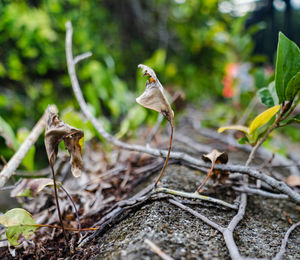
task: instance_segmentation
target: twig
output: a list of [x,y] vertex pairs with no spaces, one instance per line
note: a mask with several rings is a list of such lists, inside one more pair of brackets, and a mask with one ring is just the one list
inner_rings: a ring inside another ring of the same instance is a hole
[[18,150],[4,167],[0,174],[0,187],[1,189],[12,175],[13,175],[23,159],[31,147],[37,140],[42,133],[45,127],[45,121],[46,113],[44,113],[40,120],[37,123],[34,127],[29,135],[22,144]]
[[204,222],[212,227],[222,233],[224,232],[225,228],[210,220],[208,218],[194,210],[189,207],[184,205],[178,201],[171,199],[168,200],[168,201],[173,204],[186,211],[187,211],[193,215],[200,219]]
[[233,218],[230,222],[227,228],[224,230],[223,235],[226,245],[229,251],[230,255],[233,260],[238,260],[242,259],[242,257],[239,252],[238,248],[235,242],[233,235],[235,229],[237,225],[243,218],[244,217],[247,204],[247,194],[242,192],[241,196],[239,208],[238,213]]
[[289,198],[288,195],[283,194],[279,194],[273,193],[258,189],[253,189],[249,187],[239,187],[233,186],[232,188],[237,191],[244,192],[251,194],[263,196],[268,198],[279,199],[287,199]]
[[218,199],[202,195],[198,193],[191,193],[180,191],[170,189],[161,187],[159,187],[155,189],[153,193],[165,193],[169,194],[186,198],[203,200],[206,201],[211,202],[215,204],[221,205],[225,207],[237,210],[237,206],[226,202]]
[[[102,137],[116,146],[123,149],[145,153],[155,156],[160,157],[167,157],[168,151],[156,149],[148,147],[137,145],[133,145],[125,143],[119,140],[105,131],[102,125],[93,115],[89,110],[87,105],[83,97],[76,74],[74,60],[73,62],[72,47],[72,27],[71,22],[67,22],[66,25],[67,30],[66,35],[66,50],[68,69],[72,84],[72,87],[77,100],[83,112],[87,118],[93,125]],[[224,165],[220,164],[215,166],[215,169],[218,170],[236,172],[246,174],[252,177],[260,179],[264,181],[271,186],[284,193],[288,195],[295,201],[300,204],[300,195],[291,189],[284,183],[278,181],[271,177],[261,173],[254,169],[248,167],[237,165]],[[179,152],[170,152],[170,158],[173,159],[182,160],[201,167],[210,168],[212,165],[207,164],[202,161],[191,156],[185,153]]]
[[165,253],[156,245],[151,241],[149,239],[145,239],[144,243],[145,242],[150,248],[152,252],[153,251],[155,253],[164,260],[173,260],[175,259],[171,257]]
[[286,246],[288,241],[289,235],[290,237],[291,232],[299,226],[300,226],[300,222],[299,222],[295,224],[290,227],[287,231],[282,241],[282,243],[280,249],[280,250],[273,259],[274,260],[280,260],[283,256],[286,250]]
[[88,53],[84,53],[75,57],[74,59],[74,63],[76,64],[82,60],[90,57],[91,55],[92,57],[92,53],[90,52],[86,52]]

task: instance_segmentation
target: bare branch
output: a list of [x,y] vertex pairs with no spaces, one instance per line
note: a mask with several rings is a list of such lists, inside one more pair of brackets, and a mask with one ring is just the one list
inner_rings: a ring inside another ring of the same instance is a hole
[[288,195],[282,194],[278,194],[269,192],[259,189],[254,189],[247,186],[248,187],[239,187],[233,186],[232,188],[237,191],[249,193],[247,194],[250,194],[264,196],[264,197],[276,199],[287,199],[289,198]]
[[287,231],[282,241],[282,243],[280,249],[280,250],[273,259],[274,260],[278,260],[282,259],[283,256],[286,250],[286,246],[288,241],[289,235],[290,237],[291,232],[299,226],[300,226],[300,222],[299,222],[295,224],[290,227]]
[[191,193],[180,191],[170,189],[161,187],[159,187],[154,190],[154,193],[164,193],[182,197],[186,198],[203,200],[206,201],[216,204],[221,205],[225,207],[237,210],[237,206],[226,202],[218,199],[202,195],[198,193]]
[[88,58],[92,56],[92,52],[87,52],[82,54],[81,54],[75,57],[73,62],[75,63],[73,64],[76,64],[82,60]]
[[177,200],[169,199],[169,202],[190,213],[200,219],[207,224],[217,230],[222,233],[224,232],[225,228],[210,220],[208,218],[194,210],[189,207],[184,205],[178,201]]
[[15,170],[17,169],[31,147],[37,140],[44,130],[45,126],[45,121],[46,113],[44,113],[40,120],[37,123],[34,127],[31,132],[19,148],[18,150],[4,167],[1,172],[0,175],[0,188],[2,188],[8,180],[14,173],[15,175]]

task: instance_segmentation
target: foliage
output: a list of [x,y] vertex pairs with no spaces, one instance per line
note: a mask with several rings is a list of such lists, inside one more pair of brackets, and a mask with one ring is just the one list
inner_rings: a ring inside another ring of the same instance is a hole
[[[65,22],[71,19],[75,29],[73,45],[76,54],[92,50],[93,56],[88,61],[82,62],[78,68],[78,75],[85,96],[96,117],[108,117],[107,127],[114,131],[119,130],[118,137],[134,133],[135,128],[147,119],[149,123],[154,121],[155,113],[138,109],[134,104],[135,91],[142,92],[143,80],[136,74],[136,65],[142,62],[156,70],[162,80],[163,85],[178,86],[185,90],[188,99],[197,102],[208,97],[219,97],[222,93],[222,80],[225,65],[235,57],[242,55],[239,60],[247,61],[254,46],[250,36],[256,29],[251,27],[245,33],[244,26],[246,18],[235,19],[219,12],[218,1],[188,1],[184,3],[157,1],[156,6],[150,2],[112,1],[84,2],[76,0],[61,1],[55,0],[46,0],[37,2],[1,0],[0,41],[2,51],[0,55],[0,76],[3,89],[0,94],[0,114],[16,136],[19,128],[31,128],[45,110],[48,104],[55,103],[60,110],[78,108],[71,91],[69,78],[67,74],[65,58]],[[10,149],[1,145],[1,153],[8,159],[14,152]],[[89,132],[88,138],[97,135],[91,125],[87,123],[84,128]],[[32,162],[25,163],[27,169],[32,169]],[[40,139],[37,149],[41,149],[42,143]],[[120,128],[119,122],[125,118]],[[40,159],[36,164],[44,164]],[[0,144],[5,143],[0,137]],[[136,116],[138,121],[132,120]],[[68,115],[70,122],[72,116]]]
[[16,246],[20,244],[22,238],[29,239],[33,236],[34,232],[38,227],[36,223],[32,217],[30,213],[23,209],[19,208],[14,208],[14,209],[7,211],[4,215],[0,216],[0,224],[6,227],[7,228],[6,233],[7,238],[9,242],[12,246]]
[[[229,129],[243,131],[246,135],[246,137],[242,138],[241,143],[248,142],[252,145],[255,145],[259,139],[266,135],[274,129],[280,127],[293,123],[299,123],[299,115],[294,116],[290,116],[299,102],[299,98],[295,101],[296,96],[299,94],[300,88],[300,50],[296,44],[281,33],[279,35],[275,76],[275,81],[270,84],[269,87],[260,89],[258,93],[263,104],[268,106],[278,104],[266,110],[256,117],[251,123],[249,128],[242,126],[233,125],[219,128],[219,133]],[[275,115],[277,113],[275,124],[264,127]],[[277,114],[279,110],[281,114]]]

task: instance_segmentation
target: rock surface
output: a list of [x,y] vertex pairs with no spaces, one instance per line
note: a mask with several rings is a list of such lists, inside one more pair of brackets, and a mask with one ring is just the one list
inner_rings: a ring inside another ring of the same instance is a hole
[[[93,259],[161,259],[152,252],[144,242],[146,238],[153,242],[174,259],[230,259],[225,243],[221,234],[189,213],[182,210],[171,204],[166,200],[158,200],[145,205],[129,217],[114,226],[98,239],[97,254]],[[283,214],[283,210],[295,222],[300,221],[300,214],[293,202],[282,200],[268,199],[257,196],[248,196],[248,204],[245,216],[236,229],[234,236],[242,256],[254,258],[270,258],[278,252],[283,237],[290,225]],[[187,191],[194,191],[206,174],[178,165],[169,165],[162,181],[164,187]],[[235,214],[235,210],[226,210],[207,203],[191,207],[221,225],[225,226]],[[300,259],[300,229],[298,228],[291,234],[284,259]],[[203,192],[207,194],[233,203],[236,194],[228,187],[218,187],[213,189],[207,185]],[[231,155],[231,158],[240,157],[240,152],[235,155]]]

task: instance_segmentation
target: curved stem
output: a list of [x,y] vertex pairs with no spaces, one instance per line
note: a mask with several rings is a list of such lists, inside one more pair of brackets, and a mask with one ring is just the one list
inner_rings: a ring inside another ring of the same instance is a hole
[[155,189],[157,185],[162,177],[167,165],[169,159],[172,146],[173,136],[174,128],[172,124],[170,122],[171,131],[170,140],[168,152],[164,165],[159,176],[154,185],[154,187]]
[[79,235],[81,230],[82,230],[79,216],[78,211],[76,207],[75,203],[72,198],[71,196],[64,187],[60,184],[59,185],[66,194],[67,196],[70,200],[73,206],[75,213],[78,223],[78,229]]
[[60,222],[63,232],[66,243],[68,244],[68,242],[64,227],[62,219],[62,217],[59,205],[58,197],[57,193],[57,189],[55,175],[53,167],[54,166],[50,163],[51,170],[53,178],[54,188],[55,197],[56,203],[57,208]]
[[201,193],[202,191],[202,189],[205,184],[210,177],[212,175],[215,164],[215,159],[212,163],[211,167],[205,179],[200,185],[197,190],[198,193]]

